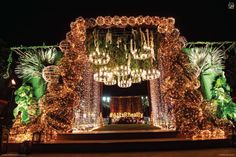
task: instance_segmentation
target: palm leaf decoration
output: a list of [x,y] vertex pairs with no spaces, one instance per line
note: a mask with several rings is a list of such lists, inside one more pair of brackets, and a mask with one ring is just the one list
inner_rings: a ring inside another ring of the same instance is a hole
[[209,47],[208,45],[204,47],[201,47],[191,48],[187,54],[189,57],[190,63],[192,68],[196,74],[199,78],[201,83],[201,89],[204,96],[207,100],[211,100],[212,98],[212,93],[211,91],[213,87],[213,83],[216,77],[217,76],[223,73],[224,65],[223,65],[225,58],[225,53],[224,51],[219,49],[220,48]]
[[43,68],[49,65],[54,65],[58,58],[58,52],[55,48],[51,48],[47,50],[40,49],[42,50],[32,50],[24,52],[21,51],[19,54],[20,56],[18,64],[15,70],[15,72],[19,78],[22,78],[28,80],[34,77],[41,77]]
[[221,74],[224,68],[223,62],[225,58],[225,54],[224,51],[223,51],[218,48],[211,47],[207,46],[203,47],[197,48],[191,48],[189,53],[188,54],[191,65],[194,69],[196,69],[199,75],[201,74],[212,73]]

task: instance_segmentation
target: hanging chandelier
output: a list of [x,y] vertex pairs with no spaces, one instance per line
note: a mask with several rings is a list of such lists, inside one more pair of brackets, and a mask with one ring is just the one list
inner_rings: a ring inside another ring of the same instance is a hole
[[139,83],[142,81],[156,79],[160,76],[160,72],[158,71],[156,61],[154,39],[155,41],[154,30],[151,28],[145,28],[141,28],[135,29],[124,30],[116,29],[102,28],[100,29],[96,28],[92,31],[88,32],[89,37],[87,43],[87,48],[89,55],[89,60],[92,64],[97,70],[94,74],[94,80],[99,82],[103,82],[104,84],[109,86],[117,84],[121,88],[126,88],[130,87],[134,83]]
[[126,88],[131,87],[132,83],[132,82],[131,78],[125,77],[118,77],[118,86],[121,88]]

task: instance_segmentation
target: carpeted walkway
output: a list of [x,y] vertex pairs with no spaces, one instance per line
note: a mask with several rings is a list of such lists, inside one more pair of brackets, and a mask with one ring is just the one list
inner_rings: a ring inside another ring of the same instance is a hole
[[156,130],[161,128],[159,128],[151,125],[145,124],[110,124],[112,125],[108,125],[94,130],[95,131],[110,131],[125,130]]

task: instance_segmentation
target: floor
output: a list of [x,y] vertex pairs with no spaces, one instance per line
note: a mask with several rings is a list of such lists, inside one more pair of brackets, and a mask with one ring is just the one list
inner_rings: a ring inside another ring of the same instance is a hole
[[236,148],[219,148],[215,149],[211,149],[191,150],[164,151],[146,152],[115,152],[109,153],[111,152],[105,153],[75,153],[59,154],[55,153],[49,154],[31,154],[27,155],[17,154],[4,154],[1,156],[9,156],[14,157],[12,156],[18,157],[22,156],[37,157],[42,157],[40,156],[47,157],[94,157],[236,157]]

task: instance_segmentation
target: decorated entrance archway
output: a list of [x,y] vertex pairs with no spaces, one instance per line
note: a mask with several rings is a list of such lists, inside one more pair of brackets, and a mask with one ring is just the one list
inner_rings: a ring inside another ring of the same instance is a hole
[[[99,86],[98,81],[108,83],[100,80],[108,76],[107,71],[103,71],[99,69],[98,65],[106,64],[111,57],[104,53],[100,54],[101,60],[96,60],[95,53],[90,52],[97,49],[96,44],[106,47],[110,45],[104,45],[98,39],[100,34],[94,31],[107,31],[105,38],[105,44],[112,44],[112,38],[116,35],[121,35],[121,30],[125,34],[132,34],[135,29],[140,30],[141,36],[139,42],[143,42],[146,38],[149,48],[154,49],[148,54],[140,54],[143,52],[135,51],[136,43],[131,43],[137,39],[130,38],[130,43],[124,51],[128,50],[133,57],[141,60],[150,55],[151,61],[151,66],[144,65],[144,67],[153,69],[158,71],[151,75],[149,80],[150,100],[152,108],[152,112],[151,117],[154,125],[166,128],[170,127],[174,128],[175,123],[174,112],[179,117],[185,113],[179,113],[181,106],[193,112],[195,116],[178,118],[177,127],[184,128],[183,124],[187,122],[194,124],[198,123],[198,119],[201,111],[199,105],[202,100],[201,93],[198,91],[199,85],[198,81],[194,74],[189,73],[183,74],[187,70],[188,62],[187,56],[180,51],[185,45],[185,38],[180,36],[179,30],[174,27],[175,20],[172,18],[165,18],[145,16],[129,17],[124,16],[120,17],[116,16],[112,17],[108,16],[104,17],[100,16],[95,19],[94,18],[86,19],[80,17],[70,24],[72,30],[66,34],[66,39],[60,43],[60,48],[64,53],[64,57],[59,66],[62,71],[62,79],[66,82],[62,85],[66,90],[63,91],[64,95],[69,94],[67,98],[73,100],[74,109],[79,108],[75,113],[79,120],[75,127],[83,130],[87,127],[91,129],[100,126],[99,117],[100,88],[93,88]],[[150,30],[154,32],[150,38],[143,33],[142,29]],[[122,45],[122,40],[116,36],[116,43],[118,47]],[[93,76],[94,67],[90,63],[96,64],[95,69],[98,70],[97,77]],[[88,46],[91,42],[91,38],[96,39],[97,40],[93,40],[94,47]],[[71,127],[73,122],[71,121],[68,125],[68,129]],[[104,74],[103,78],[98,78],[101,74]],[[71,94],[75,89],[79,92]],[[124,79],[123,84],[129,82]],[[116,64],[114,61],[110,67]],[[124,65],[123,71],[127,70]],[[54,93],[49,91],[49,95]],[[113,33],[114,36],[107,33]],[[123,76],[121,73],[117,76]],[[149,70],[148,74],[153,71]],[[160,78],[158,72],[160,70]],[[131,62],[128,57],[128,62]],[[116,34],[113,32],[119,32]]]

